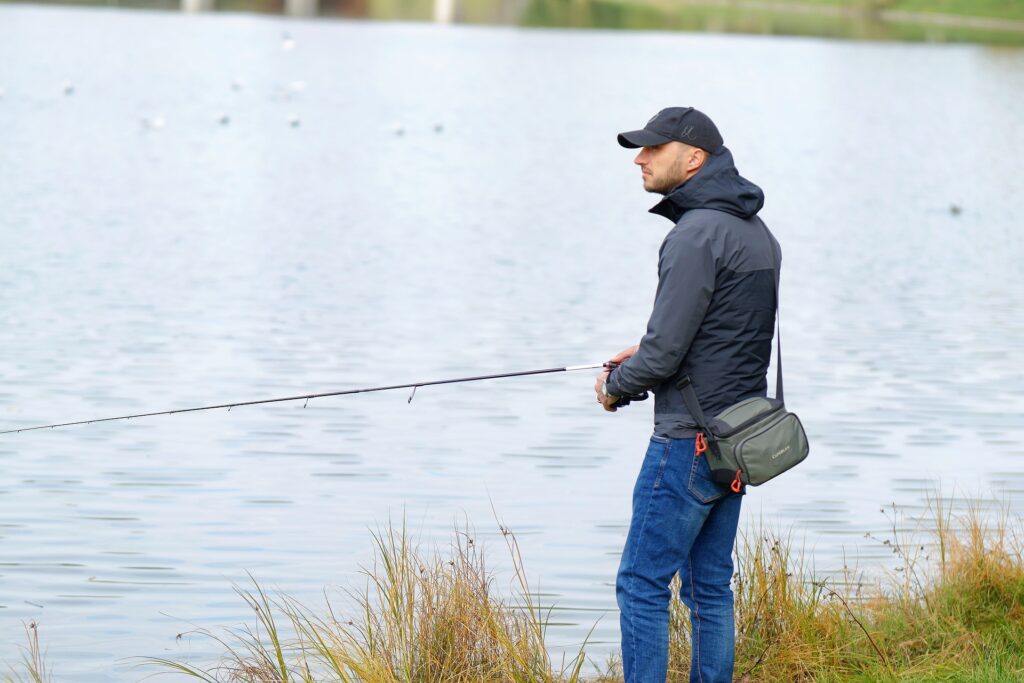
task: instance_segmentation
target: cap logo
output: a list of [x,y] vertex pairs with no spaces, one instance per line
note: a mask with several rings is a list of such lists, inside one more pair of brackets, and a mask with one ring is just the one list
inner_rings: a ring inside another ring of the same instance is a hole
[[687,126],[681,129],[679,133],[679,137],[683,137],[689,139],[693,137],[693,132],[695,127],[691,125],[692,126]]

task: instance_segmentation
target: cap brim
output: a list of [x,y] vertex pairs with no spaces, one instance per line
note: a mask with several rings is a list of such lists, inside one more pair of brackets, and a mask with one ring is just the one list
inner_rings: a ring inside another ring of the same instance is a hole
[[625,148],[634,148],[655,146],[663,144],[670,141],[672,139],[644,129],[617,134],[617,138],[620,145]]

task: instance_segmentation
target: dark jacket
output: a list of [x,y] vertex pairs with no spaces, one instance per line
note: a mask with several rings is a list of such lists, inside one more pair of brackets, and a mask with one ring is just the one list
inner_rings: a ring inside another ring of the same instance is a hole
[[653,388],[655,399],[655,433],[675,438],[693,437],[695,424],[675,383],[685,374],[689,374],[702,409],[709,418],[744,398],[767,395],[766,373],[770,359],[775,320],[775,279],[772,261],[782,258],[777,242],[757,215],[765,200],[761,189],[738,174],[729,150],[721,146],[695,176],[672,191],[650,211],[676,222],[660,247],[657,292],[648,326],[637,353],[612,372],[606,388],[611,395],[630,396]]

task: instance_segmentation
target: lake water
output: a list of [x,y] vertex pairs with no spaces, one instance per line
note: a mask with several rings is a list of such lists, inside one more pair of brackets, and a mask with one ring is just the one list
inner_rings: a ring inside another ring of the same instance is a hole
[[[788,402],[806,423],[813,449],[806,464],[746,497],[743,521],[792,530],[824,572],[856,560],[866,570],[888,563],[889,550],[863,535],[887,533],[880,507],[894,502],[913,513],[938,489],[958,504],[994,493],[1019,512],[1024,506],[1024,244],[1019,225],[1024,155],[1024,50],[684,34],[453,27],[2,5],[0,25],[0,429],[83,418],[374,385],[602,361],[641,336],[656,282],[656,251],[670,223],[644,212],[654,202],[615,136],[669,104],[695,104],[714,116],[743,173],[767,191],[763,216],[784,247],[783,310]],[[420,389],[411,405],[401,391],[0,436],[0,661],[19,659],[22,621],[38,620],[58,681],[140,680],[130,656],[209,659],[210,642],[174,636],[191,628],[252,621],[231,585],[255,578],[317,608],[324,591],[361,585],[356,568],[372,559],[370,529],[403,519],[425,544],[447,545],[453,526],[468,519],[487,548],[501,588],[511,581],[495,515],[518,535],[530,578],[554,610],[553,649],[578,644],[597,621],[589,653],[598,662],[618,648],[613,579],[628,521],[630,492],[651,427],[649,403],[606,415],[593,402],[591,372]]]

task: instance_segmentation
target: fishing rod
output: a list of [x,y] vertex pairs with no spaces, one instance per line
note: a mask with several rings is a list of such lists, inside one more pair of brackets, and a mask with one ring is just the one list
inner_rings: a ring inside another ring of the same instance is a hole
[[561,367],[448,379],[375,387],[353,389],[276,398],[237,402],[126,415],[19,428],[0,431],[0,435],[39,430],[166,415],[222,409],[231,409],[237,407],[304,400],[307,404],[310,399],[402,389],[413,389],[407,401],[412,402],[419,387],[506,378],[603,368],[614,368],[616,363],[604,363]]

